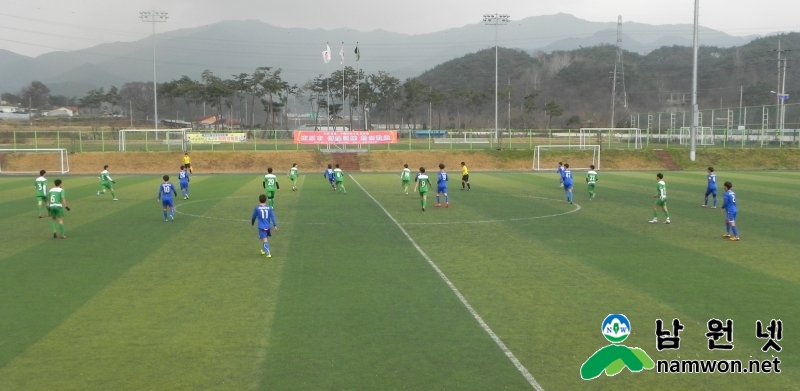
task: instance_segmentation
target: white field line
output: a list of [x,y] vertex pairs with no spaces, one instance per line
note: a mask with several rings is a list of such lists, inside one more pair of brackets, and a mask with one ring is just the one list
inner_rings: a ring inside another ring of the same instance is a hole
[[502,341],[491,329],[482,318],[468,302],[456,287],[432,260],[421,248],[396,219],[351,175],[348,175],[365,194],[374,201],[401,231],[414,247],[431,266],[454,293],[471,314],[481,327],[491,338],[498,346],[533,388],[538,391],[544,391],[543,389],[534,378]]

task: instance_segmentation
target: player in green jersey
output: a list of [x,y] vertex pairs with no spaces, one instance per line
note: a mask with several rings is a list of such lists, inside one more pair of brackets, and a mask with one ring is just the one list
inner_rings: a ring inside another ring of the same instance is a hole
[[299,171],[297,167],[297,163],[293,163],[292,167],[290,169],[288,174],[289,178],[292,182],[292,191],[296,191],[297,189],[297,180]]
[[409,195],[410,179],[410,169],[408,168],[408,164],[404,164],[404,167],[402,171],[400,176],[402,183],[402,185],[405,195]]
[[274,198],[276,190],[279,190],[279,184],[277,178],[277,176],[273,174],[273,170],[270,166],[267,170],[269,172],[265,176],[262,184],[266,192],[268,200],[268,204],[270,207],[274,207]]
[[667,204],[667,199],[666,186],[663,177],[663,173],[658,173],[656,177],[657,185],[657,194],[653,197],[657,199],[656,200],[653,207],[653,219],[648,222],[653,223],[658,223],[657,213],[659,208],[663,209],[666,219],[665,224],[670,224],[670,215],[668,211]]
[[58,238],[58,233],[60,230],[61,238],[66,240],[65,229],[65,225],[63,220],[65,208],[68,212],[70,209],[67,205],[67,201],[65,191],[61,187],[62,182],[59,178],[54,181],[55,187],[48,191],[48,195],[47,204],[48,212],[52,219],[51,225],[53,230],[53,238]]
[[590,165],[590,169],[587,173],[586,177],[586,181],[588,185],[589,200],[592,201],[595,196],[595,186],[598,179],[598,175],[595,169],[595,165]]
[[106,190],[109,190],[112,196],[112,201],[118,201],[113,188],[111,184],[116,182],[110,177],[108,170],[109,165],[104,165],[104,170],[100,174],[99,178],[101,183],[101,189],[95,194],[98,196],[101,194],[105,194]]
[[47,179],[45,178],[46,172],[45,170],[40,170],[40,175],[35,181],[36,197],[38,204],[38,211],[39,213],[38,218],[43,218],[43,206],[46,202],[47,198]]
[[344,178],[344,174],[342,170],[341,171],[340,166],[337,162],[333,171],[335,182],[335,183],[336,188],[339,188],[341,193],[346,194],[346,190],[344,185],[343,182]]
[[429,178],[425,172],[425,168],[420,166],[419,172],[415,179],[415,185],[414,192],[420,191],[419,192],[421,199],[422,212],[424,212],[427,205],[427,194],[431,186]]

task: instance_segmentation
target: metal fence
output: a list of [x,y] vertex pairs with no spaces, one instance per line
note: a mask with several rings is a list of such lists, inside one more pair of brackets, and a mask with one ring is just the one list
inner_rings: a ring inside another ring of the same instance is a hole
[[[393,144],[353,146],[333,145],[303,145],[294,143],[292,130],[267,130],[247,131],[247,142],[211,144],[187,144],[188,150],[227,151],[312,150],[353,148],[371,150],[471,150],[504,149],[532,150],[539,145],[601,145],[603,149],[676,148],[689,148],[688,130],[679,128],[651,129],[641,127],[639,131],[624,129],[591,130],[582,132],[577,129],[549,130],[534,129],[526,130],[500,130],[496,139],[493,131],[488,129],[466,130],[398,130],[398,142]],[[41,130],[0,130],[0,149],[25,149],[64,148],[72,152],[119,151],[119,130],[102,129],[97,131]],[[714,127],[703,127],[698,137],[698,148],[800,148],[800,129],[733,129]],[[128,136],[126,140],[126,151],[180,151],[182,146],[171,140],[158,139],[145,133],[136,137]]]

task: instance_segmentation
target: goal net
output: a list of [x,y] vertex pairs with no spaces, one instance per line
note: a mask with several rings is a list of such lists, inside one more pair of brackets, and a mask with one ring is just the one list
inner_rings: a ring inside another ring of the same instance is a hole
[[192,130],[188,128],[180,129],[124,129],[119,131],[119,151],[186,151],[187,147],[186,132]]
[[[713,132],[711,127],[701,127],[697,126],[697,136],[696,140],[699,145],[714,145],[714,137]],[[680,144],[689,144],[691,141],[691,127],[680,127]]]
[[56,173],[65,174],[69,172],[68,152],[67,149],[0,149],[0,174],[38,174],[43,169],[49,172]]
[[[578,133],[579,145],[601,144],[604,142],[615,142],[628,143],[629,148],[631,145],[636,149],[641,149],[645,140],[641,128],[580,128]],[[603,141],[604,136],[607,141]]]
[[570,163],[570,170],[588,170],[590,165],[594,165],[596,169],[600,169],[600,145],[539,145],[534,148],[533,167],[533,171],[544,171],[555,170],[558,166],[558,162]]

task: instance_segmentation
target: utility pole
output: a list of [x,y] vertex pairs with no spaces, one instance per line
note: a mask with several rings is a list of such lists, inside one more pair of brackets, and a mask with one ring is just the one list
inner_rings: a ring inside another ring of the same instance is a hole
[[698,48],[699,8],[699,0],[695,0],[694,5],[694,23],[693,46],[693,66],[692,89],[692,111],[692,122],[690,134],[690,161],[695,161],[696,157],[696,143],[698,120],[697,89],[698,75]]
[[495,118],[494,137],[496,143],[498,140],[498,27],[501,25],[507,25],[511,16],[503,14],[484,14],[483,19],[486,25],[495,25]]
[[[158,130],[158,111],[157,94],[156,61],[156,51],[155,28],[156,23],[161,22],[166,22],[168,18],[168,13],[164,12],[151,10],[152,11],[141,11],[139,16],[141,20],[152,24],[153,54],[153,72],[154,106],[154,129]],[[155,138],[158,139],[158,132],[155,132]]]
[[740,92],[739,119],[739,126],[742,126],[742,120],[743,100],[743,86],[740,86]]
[[511,110],[511,90],[510,77],[508,80],[508,117],[507,130],[509,133],[509,137],[510,139]]

